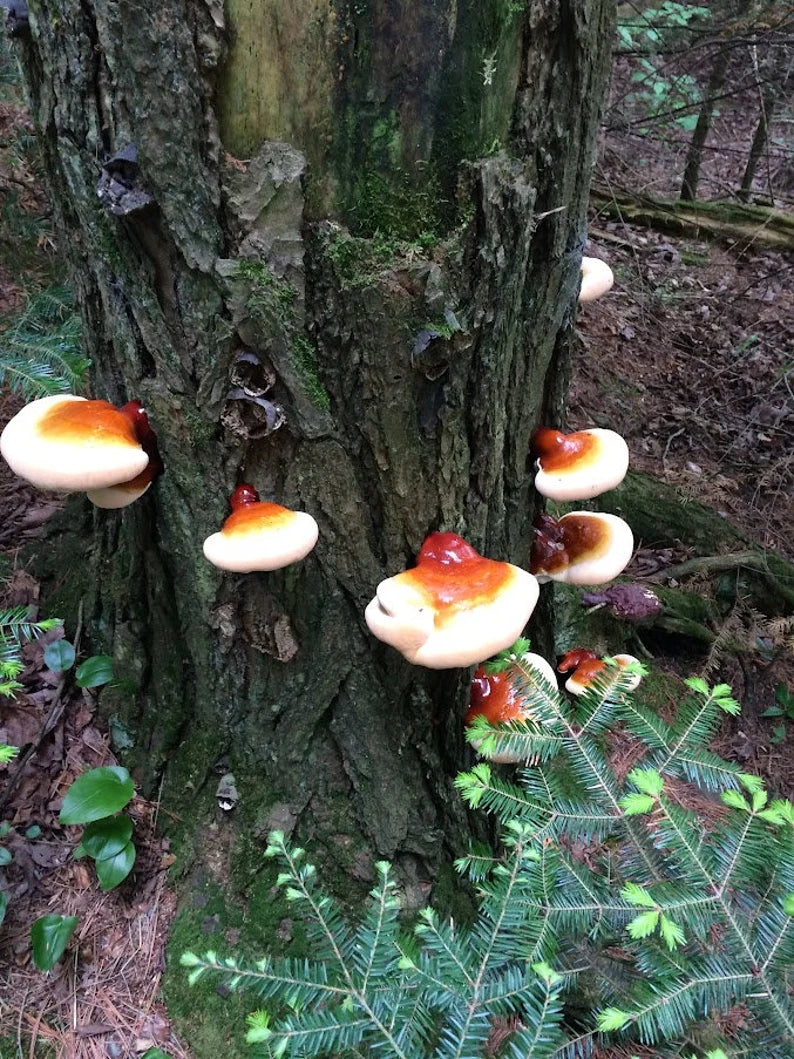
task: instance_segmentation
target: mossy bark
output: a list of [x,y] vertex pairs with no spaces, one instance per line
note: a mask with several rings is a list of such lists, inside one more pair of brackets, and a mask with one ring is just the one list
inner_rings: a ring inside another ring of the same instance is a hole
[[[163,0],[152,8],[122,0],[31,0],[31,38],[20,47],[63,245],[71,257],[91,355],[95,397],[144,400],[159,439],[166,471],[149,495],[122,513],[92,511],[75,499],[72,518],[92,523],[82,545],[92,636],[113,649],[121,685],[102,697],[117,731],[131,732],[137,777],[151,791],[164,773],[165,803],[191,825],[214,811],[218,771],[235,773],[244,818],[258,835],[279,823],[331,850],[367,848],[425,879],[463,843],[470,827],[451,784],[467,757],[461,729],[469,674],[416,670],[367,634],[361,612],[381,578],[410,565],[425,536],[434,529],[456,530],[488,555],[526,564],[535,504],[526,450],[532,429],[557,409],[577,286],[599,106],[607,72],[612,14],[609,0],[544,0],[523,6],[507,0],[229,3],[230,28],[219,0]],[[312,512],[321,526],[320,543],[305,562],[271,575],[225,576],[203,561],[201,543],[225,518],[229,493],[242,479],[282,503]],[[151,207],[111,217],[95,191],[103,161],[131,142],[138,146],[138,185],[152,197]],[[415,335],[432,324],[440,334],[414,354]],[[550,642],[550,630],[539,622],[536,643]]]

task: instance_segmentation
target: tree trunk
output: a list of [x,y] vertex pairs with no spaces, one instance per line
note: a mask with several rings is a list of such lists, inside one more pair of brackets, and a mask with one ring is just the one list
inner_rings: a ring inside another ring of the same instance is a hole
[[[765,64],[767,79],[763,85],[760,95],[759,118],[750,148],[746,165],[737,195],[741,202],[749,202],[758,165],[767,145],[770,124],[779,100],[782,95],[789,70],[788,49],[779,46]],[[774,206],[774,194],[770,183],[769,192]]]
[[[63,244],[70,252],[92,360],[94,397],[143,400],[159,439],[166,472],[146,497],[121,513],[98,511],[76,498],[68,509],[75,525],[95,639],[112,648],[121,685],[102,696],[116,736],[135,738],[128,756],[148,791],[164,776],[164,802],[186,822],[212,818],[219,773],[232,771],[241,800],[235,814],[248,838],[293,825],[345,872],[366,879],[367,853],[396,859],[408,879],[429,880],[470,831],[451,779],[468,759],[461,730],[469,674],[415,669],[368,634],[361,615],[379,580],[410,565],[428,532],[456,530],[487,555],[526,565],[535,507],[527,449],[533,427],[559,418],[566,345],[576,300],[590,171],[611,42],[611,0],[439,0],[228,0],[162,0],[156,6],[113,0],[31,0],[31,35],[20,47]],[[202,558],[202,539],[221,527],[232,489],[250,481],[264,497],[312,513],[320,524],[320,544],[305,561],[274,574],[222,575]],[[139,162],[105,162],[133,143]],[[536,643],[548,645],[548,624],[537,623]]]
[[696,201],[703,151],[709,134],[716,100],[722,91],[726,78],[731,52],[724,46],[718,52],[715,58],[704,96],[700,108],[697,121],[688,150],[684,174],[679,198],[685,201]]
[[716,101],[722,94],[732,54],[731,38],[737,33],[751,5],[751,0],[732,0],[724,14],[725,21],[717,41],[717,50],[711,69],[708,82],[688,150],[680,197],[683,201],[696,201],[702,157],[711,127]]

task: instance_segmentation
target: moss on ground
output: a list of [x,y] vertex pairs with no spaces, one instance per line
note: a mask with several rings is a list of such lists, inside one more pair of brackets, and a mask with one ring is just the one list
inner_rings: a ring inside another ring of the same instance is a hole
[[187,1042],[198,1059],[250,1059],[250,1050],[245,1042],[245,1017],[258,1006],[255,998],[241,994],[220,995],[216,983],[209,977],[192,986],[188,984],[187,971],[180,964],[181,955],[186,951],[205,952],[211,948],[223,956],[233,952],[239,955],[252,955],[242,928],[244,917],[242,908],[229,901],[228,896],[212,883],[196,887],[173,923],[166,953],[166,968],[161,987],[163,998],[178,1035]]
[[652,665],[637,689],[632,694],[633,701],[639,706],[643,707],[668,719],[672,717],[683,699],[690,693],[680,678],[673,674],[663,671]]

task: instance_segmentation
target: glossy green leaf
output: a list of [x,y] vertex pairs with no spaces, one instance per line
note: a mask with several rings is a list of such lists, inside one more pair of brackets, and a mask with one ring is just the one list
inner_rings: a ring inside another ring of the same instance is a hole
[[106,655],[99,655],[90,657],[77,668],[75,678],[78,686],[84,688],[92,688],[109,683],[113,679],[112,658]]
[[38,838],[42,833],[41,829],[39,825],[32,825],[28,827],[24,833],[26,838],[30,840]]
[[49,669],[55,672],[62,672],[71,668],[75,660],[75,649],[71,643],[63,639],[59,639],[47,645],[43,652],[43,656],[45,664]]
[[88,823],[116,813],[127,805],[134,793],[134,785],[127,770],[120,766],[106,766],[90,770],[78,777],[67,791],[59,817],[60,823],[68,825]]
[[79,920],[77,917],[54,915],[45,915],[35,921],[31,929],[31,940],[33,960],[38,970],[49,971],[62,956]]
[[103,891],[108,891],[121,883],[131,871],[135,860],[135,846],[129,841],[120,851],[113,856],[96,861],[95,865],[100,886]]
[[11,852],[5,847],[0,847],[0,867],[6,866],[13,860]]
[[8,902],[7,894],[0,890],[0,924],[2,924],[6,913]]
[[121,815],[94,821],[86,826],[80,844],[83,853],[97,860],[107,859],[120,853],[129,842],[132,834],[133,826],[129,817]]

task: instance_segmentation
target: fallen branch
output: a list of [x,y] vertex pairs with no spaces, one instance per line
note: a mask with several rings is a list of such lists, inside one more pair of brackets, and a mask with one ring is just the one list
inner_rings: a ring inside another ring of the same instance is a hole
[[659,571],[646,579],[650,581],[660,581],[683,580],[693,575],[704,572],[721,572],[737,569],[759,570],[770,573],[767,558],[763,553],[748,551],[729,554],[697,557]]
[[595,185],[591,190],[591,201],[601,213],[623,220],[643,224],[691,238],[723,240],[735,244],[781,250],[794,250],[794,215],[763,206],[742,204],[725,201],[690,201],[659,199]]

